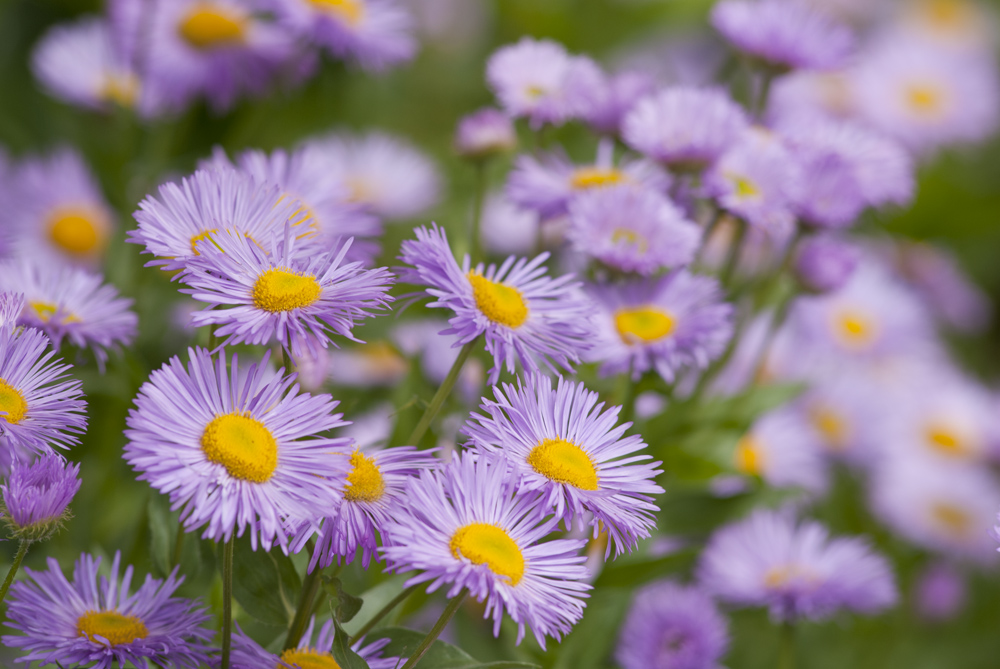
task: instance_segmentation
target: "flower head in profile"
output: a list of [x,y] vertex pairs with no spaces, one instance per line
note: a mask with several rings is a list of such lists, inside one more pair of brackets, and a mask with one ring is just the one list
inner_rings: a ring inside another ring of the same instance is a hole
[[518,643],[523,637],[528,626],[544,649],[546,635],[560,639],[583,614],[583,598],[590,587],[583,581],[588,575],[581,552],[584,541],[560,539],[543,541],[556,527],[557,519],[538,519],[539,494],[521,490],[509,473],[507,461],[501,457],[485,455],[457,457],[438,470],[426,470],[408,482],[407,499],[385,528],[386,544],[381,550],[393,572],[418,571],[406,585],[429,582],[429,592],[447,585],[447,597],[455,597],[465,588],[474,599],[485,602],[485,617],[493,617],[494,635],[498,635],[504,611],[518,624]]
[[71,367],[55,357],[47,337],[35,328],[16,329],[6,326],[0,329],[0,432],[6,442],[5,446],[20,454],[33,451],[39,453],[48,452],[52,447],[65,448],[79,442],[78,435],[84,431],[86,424],[85,407],[80,382],[70,378],[67,373]]
[[[408,480],[423,470],[434,466],[438,462],[430,451],[419,451],[410,446],[382,449],[356,449],[349,455],[349,469],[344,486],[340,491],[343,499],[338,507],[327,512],[320,528],[310,564],[310,569],[326,567],[335,562],[352,563],[359,548],[362,552],[362,565],[366,570],[373,556],[377,559],[378,536],[399,505],[405,502],[404,491]],[[296,549],[312,536],[308,531],[298,535]]]
[[795,255],[793,269],[800,286],[810,293],[823,294],[835,292],[847,284],[859,264],[861,253],[857,246],[847,240],[830,235],[818,235],[802,241]]
[[357,341],[351,331],[358,322],[387,307],[392,298],[386,293],[393,278],[384,268],[366,270],[360,262],[348,263],[344,261],[351,240],[332,251],[321,251],[294,238],[287,227],[284,240],[273,237],[269,253],[239,232],[220,232],[197,244],[198,255],[188,259],[179,280],[189,287],[182,291],[211,306],[191,316],[194,326],[216,325],[215,334],[227,344],[245,343],[265,345],[275,340],[296,356],[328,347],[332,333]]
[[670,383],[684,369],[703,369],[722,353],[732,334],[733,307],[724,301],[720,286],[715,279],[692,274],[684,270],[664,277],[634,281],[618,285],[588,285],[587,290],[596,307],[595,321],[597,330],[594,346],[587,354],[587,360],[601,362],[600,374],[606,376],[628,373],[636,380],[648,370],[654,370]]
[[854,49],[854,37],[851,30],[808,4],[791,0],[722,0],[714,6],[711,15],[712,25],[739,50],[772,67],[780,69],[808,69],[829,70],[843,65]]
[[65,338],[76,348],[90,348],[101,365],[106,361],[109,349],[130,344],[137,334],[138,320],[132,309],[132,299],[122,298],[113,285],[105,283],[100,275],[69,266],[55,266],[28,260],[0,264],[0,289],[17,291],[24,294],[26,305],[17,322],[46,332],[57,349]]
[[48,156],[27,158],[18,166],[13,176],[12,192],[16,192],[19,196],[11,202],[8,217],[12,232],[15,250],[18,254],[39,259],[40,261],[93,267],[99,264],[115,226],[114,216],[102,193],[95,177],[78,152],[65,147]]
[[625,184],[584,193],[573,200],[570,206],[570,225],[566,235],[571,244],[579,251],[616,270],[648,276],[670,268],[680,268],[691,262],[701,240],[700,230],[681,210],[663,195],[650,189]]
[[875,614],[895,605],[898,596],[891,567],[885,558],[871,549],[866,541],[858,538],[831,538],[826,527],[815,521],[798,521],[793,515],[773,510],[757,510],[746,518],[721,528],[712,537],[702,555],[698,570],[699,581],[706,590],[723,600],[739,606],[766,606],[776,621],[795,622],[802,619],[820,620],[842,610],[866,614]]
[[172,596],[183,580],[172,573],[164,581],[147,577],[136,592],[130,593],[134,567],[129,566],[120,574],[120,554],[115,553],[109,578],[97,576],[101,558],[83,553],[75,565],[72,582],[68,581],[55,558],[48,558],[48,571],[25,570],[27,579],[14,583],[9,599],[8,624],[22,634],[3,636],[3,644],[9,648],[18,648],[25,652],[20,661],[56,662],[66,666],[90,666],[109,669],[113,666],[148,666],[149,662],[176,669],[195,669],[209,662],[209,643],[212,633],[200,626],[210,618],[194,601]]
[[737,442],[734,454],[734,463],[736,470],[745,475],[761,477],[768,485],[775,487],[792,487],[801,488],[810,493],[819,494],[824,493],[828,485],[826,466],[822,451],[813,435],[810,424],[804,420],[802,414],[782,407],[759,418]]
[[684,586],[672,581],[664,580],[645,586],[637,592],[619,636],[615,657],[623,669],[717,669],[719,660],[726,653],[729,643],[726,620],[707,593],[695,586]]
[[725,93],[719,90],[677,86],[669,88],[638,102],[623,120],[623,139],[631,147],[665,166],[682,171],[700,171],[710,165],[737,141],[749,125],[745,111]]
[[486,107],[464,117],[459,121],[454,138],[454,149],[460,156],[475,160],[481,160],[494,155],[512,151],[517,145],[517,135],[510,117],[498,109]]
[[291,31],[326,49],[336,57],[357,62],[363,69],[377,71],[412,59],[418,46],[413,34],[413,22],[406,3],[395,0],[270,0],[269,4],[275,8],[279,21]]
[[42,454],[34,463],[26,464],[14,461],[10,475],[5,483],[0,485],[3,501],[3,519],[12,537],[21,540],[42,541],[48,538],[58,530],[69,516],[68,506],[80,487],[79,465],[70,465],[60,456],[51,452]]
[[[237,630],[233,637],[232,669],[257,669],[273,667],[295,669],[334,669],[339,667],[334,658],[332,650],[335,638],[335,625],[332,619],[322,625],[314,638],[316,621],[314,616],[310,622],[299,643],[295,648],[284,650],[279,656],[264,649],[237,626]],[[370,669],[395,669],[402,664],[398,657],[381,658],[381,650],[390,643],[387,637],[365,645],[363,638],[351,645],[350,649],[360,657]]]
[[574,518],[581,527],[588,517],[596,536],[602,528],[609,533],[608,555],[614,546],[616,556],[636,546],[639,539],[647,537],[655,525],[653,496],[664,492],[653,480],[660,472],[639,435],[624,435],[631,423],[618,424],[619,406],[605,409],[596,392],[589,391],[582,383],[572,383],[560,377],[555,388],[548,377],[535,375],[517,386],[507,384],[493,389],[495,401],[484,399],[481,407],[486,415],[474,414],[463,430],[478,450],[507,457],[522,490],[541,493],[539,512],[544,515],[551,513],[569,525]]
[[588,348],[591,331],[588,315],[590,308],[588,301],[576,291],[578,284],[572,283],[572,274],[553,279],[548,277],[543,263],[549,256],[544,253],[532,259],[510,257],[498,267],[494,265],[472,267],[469,257],[465,257],[461,266],[456,261],[444,231],[435,224],[430,230],[422,227],[415,230],[417,240],[403,240],[400,259],[410,266],[402,268],[400,281],[427,286],[427,294],[437,299],[427,306],[452,310],[454,314],[449,320],[450,328],[440,334],[456,335],[459,344],[468,344],[481,335],[485,335],[486,349],[495,358],[490,382],[495,382],[502,366],[513,373],[518,362],[528,370],[539,369],[539,363],[549,368],[557,366],[570,370],[570,364],[580,361],[580,353]]
[[343,481],[350,440],[318,436],[323,432],[346,425],[329,395],[300,394],[293,378],[267,369],[267,359],[242,370],[235,354],[228,370],[225,353],[213,357],[203,349],[189,349],[189,365],[185,365],[175,356],[143,385],[127,420],[125,459],[146,482],[169,496],[174,508],[182,508],[181,519],[186,532],[205,526],[203,537],[222,542],[251,528],[251,544],[256,548],[258,540],[268,550],[276,538],[283,547],[287,542],[282,523],[319,522],[320,510],[340,503],[331,481]]

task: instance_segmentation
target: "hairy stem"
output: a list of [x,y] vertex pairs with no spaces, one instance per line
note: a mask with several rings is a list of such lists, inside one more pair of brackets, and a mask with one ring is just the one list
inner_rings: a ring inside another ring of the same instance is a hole
[[442,614],[433,627],[401,669],[412,669],[420,660],[444,629],[468,594],[467,590],[463,589],[461,593],[450,601]]
[[28,550],[30,543],[28,540],[22,539],[19,546],[15,559],[7,574],[0,591],[0,603],[4,600],[18,570]]
[[418,446],[452,390],[464,365],[472,351],[479,341],[478,337],[463,346],[445,379],[435,394],[416,427],[414,429],[406,443],[410,445]]
[[350,639],[350,644],[354,643],[366,635],[383,619],[394,609],[408,598],[418,588],[420,584],[415,584],[405,589],[381,609],[358,630]]
[[298,606],[287,636],[284,648],[286,650],[293,649],[297,647],[305,630],[313,610],[313,603],[322,583],[322,569],[317,565],[311,572],[307,572],[303,583]]
[[222,656],[221,669],[230,669],[230,661],[232,634],[232,600],[233,578],[233,562],[235,542],[235,537],[231,536],[224,544],[223,551],[223,619],[222,634]]

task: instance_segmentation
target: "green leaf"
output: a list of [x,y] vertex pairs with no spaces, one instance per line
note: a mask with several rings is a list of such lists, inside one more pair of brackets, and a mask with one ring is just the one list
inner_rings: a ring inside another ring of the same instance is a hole
[[299,577],[291,560],[276,548],[268,552],[259,547],[253,552],[248,535],[236,540],[234,555],[233,596],[249,615],[264,624],[287,627],[293,618],[301,585]]
[[363,604],[363,600],[344,591],[342,583],[339,578],[331,578],[323,576],[323,588],[330,597],[330,606],[335,619],[340,623],[346,623],[353,619],[360,610]]
[[655,558],[638,559],[626,557],[621,557],[606,566],[594,584],[594,588],[617,587],[633,587],[675,573],[688,571],[693,564],[698,554],[695,549],[685,549],[668,555]]
[[169,506],[165,498],[154,491],[150,497],[147,506],[147,515],[150,532],[150,555],[154,568],[161,577],[169,574],[171,570],[172,548],[178,527],[171,528],[171,519],[169,511]]
[[552,645],[550,650],[555,660],[553,665],[554,669],[599,669],[607,666],[606,660],[614,645],[622,621],[631,599],[631,591],[621,588],[604,588],[594,590],[585,610],[584,617],[561,643]]
[[[529,663],[504,661],[500,662],[482,663],[461,649],[437,639],[414,669],[538,669],[538,665]],[[400,627],[386,627],[372,633],[368,638],[371,640],[389,638],[390,642],[382,651],[382,656],[407,658],[415,651],[425,637],[424,633]]]
[[335,619],[335,634],[332,652],[337,665],[342,669],[370,669],[368,664],[350,648],[349,636]]

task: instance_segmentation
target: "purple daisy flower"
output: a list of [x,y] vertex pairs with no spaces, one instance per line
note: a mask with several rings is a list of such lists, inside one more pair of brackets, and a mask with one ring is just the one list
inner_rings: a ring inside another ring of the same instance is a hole
[[115,42],[108,23],[102,19],[86,18],[73,24],[56,26],[47,31],[32,51],[31,65],[34,75],[52,96],[72,104],[102,111],[110,111],[116,104],[129,109],[137,105],[140,95],[140,80]]
[[580,98],[582,79],[592,82],[600,82],[600,70],[589,58],[570,56],[562,45],[550,40],[538,40],[524,36],[518,43],[501,47],[488,60],[486,74],[487,82],[506,112],[515,118],[527,117],[532,127],[537,130],[547,123],[558,125],[575,116],[582,110],[584,103]]
[[34,328],[18,329],[4,328],[0,333],[0,413],[0,433],[5,439],[6,447],[22,453],[27,451],[48,452],[52,447],[65,448],[80,441],[76,435],[83,432],[86,426],[85,405],[83,400],[80,382],[70,378],[66,372],[72,367],[55,358],[55,352],[49,348],[49,340],[44,334]]
[[461,118],[457,127],[454,142],[455,152],[464,157],[479,160],[497,154],[515,150],[517,143],[517,135],[511,119],[502,111],[487,107]]
[[501,455],[509,459],[520,490],[541,493],[540,516],[552,514],[569,526],[574,518],[582,529],[587,513],[596,537],[602,528],[609,533],[608,556],[614,546],[616,556],[633,549],[655,526],[654,513],[659,510],[651,498],[664,490],[654,483],[660,462],[652,462],[640,435],[624,436],[631,423],[617,424],[621,407],[609,407],[606,411],[597,393],[590,391],[581,383],[572,383],[560,377],[554,390],[550,378],[534,374],[527,382],[492,388],[496,402],[484,398],[481,407],[486,415],[474,414],[462,429],[479,451]]
[[820,294],[835,292],[847,284],[860,262],[860,250],[853,244],[843,239],[828,235],[824,235],[809,238],[800,243],[794,261],[794,271],[800,285],[811,293]]
[[137,5],[143,9],[120,8],[117,15],[143,14],[150,19],[121,27],[126,32],[140,32],[136,37],[126,36],[125,40],[141,43],[146,53],[142,79],[150,86],[154,106],[181,110],[197,97],[204,96],[215,110],[223,111],[231,107],[241,95],[263,93],[279,73],[286,79],[298,79],[308,71],[301,56],[296,56],[294,41],[284,29],[273,23],[264,21],[254,12],[253,3],[247,0],[153,0],[151,7],[141,0],[119,0],[119,4]]
[[536,211],[544,218],[552,218],[567,213],[570,201],[578,194],[615,185],[628,183],[657,191],[666,191],[671,179],[651,161],[624,159],[618,167],[601,155],[593,165],[575,165],[563,153],[551,152],[538,157],[527,155],[519,156],[508,178],[505,193],[511,202],[523,208]]
[[274,233],[282,230],[288,221],[295,225],[305,221],[307,213],[300,203],[287,197],[277,184],[263,185],[248,175],[233,169],[202,169],[183,179],[181,183],[166,183],[159,187],[159,198],[148,197],[142,201],[134,215],[139,227],[129,232],[128,241],[146,246],[144,251],[158,257],[150,265],[160,265],[169,270],[184,269],[187,260],[198,253],[196,246],[200,240],[212,237],[222,231],[233,231],[241,234],[265,248],[269,246]]
[[597,80],[580,87],[578,95],[580,99],[580,117],[599,133],[606,135],[615,135],[619,134],[622,121],[640,99],[652,93],[655,87],[654,78],[646,72],[627,70],[615,75],[606,75],[602,72]]
[[771,510],[757,510],[748,517],[719,529],[711,538],[702,555],[698,570],[699,581],[709,592],[726,601],[739,606],[767,606],[775,621],[794,622],[803,618],[814,620],[823,619],[843,609],[859,613],[874,614],[894,606],[898,597],[891,567],[885,558],[871,549],[865,540],[858,538],[831,538],[826,527],[815,521],[798,522],[793,515]]
[[8,611],[9,626],[21,632],[23,636],[5,635],[2,640],[5,646],[23,649],[27,653],[17,661],[39,661],[41,667],[53,663],[106,669],[131,663],[138,667],[145,667],[152,663],[171,669],[195,669],[209,661],[208,648],[211,633],[200,626],[210,618],[194,601],[172,596],[184,579],[174,572],[164,580],[147,577],[139,589],[130,595],[133,567],[128,565],[119,579],[120,552],[112,560],[110,579],[97,577],[101,558],[83,553],[75,565],[72,583],[68,582],[54,557],[47,559],[48,571],[24,570],[28,578],[13,584]]
[[699,172],[716,160],[742,136],[749,124],[746,112],[723,91],[688,87],[672,87],[640,101],[623,120],[623,139],[629,146],[662,164],[675,170]]
[[262,362],[241,371],[235,354],[229,372],[224,352],[215,358],[203,349],[190,349],[187,369],[176,355],[142,386],[127,419],[125,458],[153,487],[170,496],[173,509],[182,507],[181,519],[187,532],[206,525],[203,537],[222,542],[251,528],[251,542],[269,549],[276,537],[283,549],[288,543],[281,522],[319,521],[317,510],[336,506],[340,501],[330,481],[344,479],[346,458],[329,457],[336,453],[349,454],[349,439],[316,436],[327,430],[346,425],[329,395],[299,394],[294,377],[267,369],[268,353]]
[[637,593],[621,629],[615,657],[623,669],[719,669],[719,661],[726,652],[729,644],[726,618],[720,613],[711,598],[701,589],[690,586],[686,587],[672,581],[664,580],[645,586]]
[[655,191],[628,184],[624,184],[582,193],[570,203],[570,224],[565,236],[575,249],[617,270],[649,276],[668,268],[684,267],[692,261],[701,240],[701,232],[698,226],[686,218],[683,212],[663,195]]
[[67,507],[81,486],[78,464],[71,465],[54,453],[43,453],[36,461],[27,466],[16,461],[12,464],[12,471],[5,484],[0,485],[3,499],[3,518],[13,538],[31,541],[42,541],[53,535],[70,515]]
[[596,304],[596,340],[587,357],[591,361],[601,362],[600,375],[605,376],[627,373],[637,380],[647,371],[654,370],[670,383],[682,369],[703,369],[723,352],[733,332],[733,307],[724,302],[720,286],[715,279],[681,271],[664,277],[627,283],[619,286],[588,286],[588,292]]
[[264,345],[276,340],[296,357],[329,346],[331,332],[358,342],[352,331],[358,321],[374,316],[372,311],[386,308],[393,298],[386,293],[393,279],[385,268],[367,270],[359,263],[343,263],[351,240],[331,252],[313,252],[312,247],[296,242],[287,226],[284,241],[273,237],[270,255],[240,232],[222,231],[197,244],[198,255],[187,259],[185,268],[179,279],[189,287],[181,291],[210,306],[192,315],[193,326],[216,325],[215,336],[225,337],[224,345],[243,343]]
[[502,365],[513,374],[517,361],[528,370],[538,370],[540,361],[547,368],[558,366],[571,372],[571,364],[580,361],[580,352],[587,349],[592,331],[589,319],[590,303],[577,292],[578,284],[572,282],[572,274],[553,279],[545,276],[546,269],[543,264],[549,255],[545,252],[531,260],[510,256],[500,266],[479,264],[474,269],[467,254],[461,266],[456,261],[443,229],[434,224],[430,230],[423,227],[415,229],[416,239],[402,241],[400,260],[412,266],[403,268],[399,281],[427,286],[427,294],[437,299],[427,306],[452,310],[456,314],[448,320],[450,327],[439,334],[457,336],[456,345],[468,343],[485,334],[486,349],[495,359],[489,382],[496,383]]
[[954,565],[943,561],[933,563],[921,571],[912,591],[912,597],[917,614],[926,622],[947,622],[957,617],[964,607],[968,598],[968,590],[965,577]]
[[[372,557],[377,558],[377,535],[396,512],[398,506],[405,502],[404,491],[408,480],[422,470],[434,467],[437,461],[430,451],[418,451],[413,447],[406,446],[397,448],[356,450],[350,456],[350,468],[342,494],[343,500],[337,509],[326,515],[318,532],[317,542],[309,566],[310,571],[318,566],[322,569],[335,562],[349,564],[354,560],[358,547],[362,550],[362,566],[367,569]],[[311,536],[311,532],[297,533],[295,549],[299,550]]]
[[815,495],[824,493],[828,485],[828,477],[823,454],[809,424],[798,411],[786,407],[771,412],[758,419],[747,433],[738,441],[734,455],[736,469],[743,474],[760,477],[769,485],[775,487],[796,487]]
[[393,0],[266,0],[265,4],[272,6],[282,24],[295,34],[300,35],[325,48],[336,57],[357,61],[364,69],[378,71],[412,59],[419,45],[413,36],[413,20],[404,3]]
[[419,215],[437,203],[442,189],[441,178],[435,165],[424,153],[404,139],[385,133],[376,132],[361,136],[333,134],[310,141],[320,150],[325,152],[330,162],[328,168],[330,177],[348,191],[348,201],[364,207],[379,217],[391,220],[409,219]]
[[[263,667],[285,669],[334,669],[339,667],[334,658],[332,652],[335,636],[334,622],[330,620],[323,624],[313,643],[313,637],[316,621],[314,616],[296,648],[283,651],[280,656],[269,652],[244,633],[238,626],[233,638],[233,648],[231,669],[259,669]],[[381,650],[391,641],[387,638],[364,645],[363,638],[351,645],[351,650],[361,657],[370,669],[395,669],[402,664],[400,658],[393,657],[385,658],[379,657]]]
[[12,192],[18,194],[10,203],[9,218],[16,254],[56,263],[68,263],[93,267],[100,263],[109,239],[115,227],[115,220],[95,178],[79,153],[72,149],[64,148],[46,157],[34,157],[21,162],[13,177]]
[[486,455],[457,457],[439,470],[424,470],[418,478],[411,478],[407,486],[407,504],[402,504],[385,528],[386,544],[381,550],[392,572],[421,571],[407,581],[406,586],[430,581],[429,593],[447,584],[449,599],[465,589],[478,601],[486,600],[484,617],[493,616],[494,635],[498,635],[505,610],[518,626],[518,644],[523,638],[528,625],[544,650],[546,635],[559,640],[583,614],[587,573],[581,553],[585,541],[556,539],[542,542],[557,526],[557,519],[539,520],[537,509],[539,494],[522,491],[510,475],[506,459]]
[[762,129],[755,129],[744,134],[742,139],[723,154],[705,176],[705,192],[715,198],[720,207],[776,238],[788,237],[794,229],[797,207],[803,198],[804,176],[801,165],[778,137]]
[[829,70],[841,66],[853,52],[855,40],[850,29],[805,3],[788,0],[723,0],[712,7],[711,24],[739,50],[775,68],[782,69],[806,69]]
[[82,349],[90,346],[101,368],[107,359],[109,349],[130,344],[137,334],[138,320],[131,308],[133,301],[119,296],[114,286],[102,283],[102,277],[77,268],[53,266],[38,262],[23,261],[0,264],[0,288],[24,293],[26,305],[18,320],[19,324],[35,327],[48,334],[57,349],[65,337],[73,346]]

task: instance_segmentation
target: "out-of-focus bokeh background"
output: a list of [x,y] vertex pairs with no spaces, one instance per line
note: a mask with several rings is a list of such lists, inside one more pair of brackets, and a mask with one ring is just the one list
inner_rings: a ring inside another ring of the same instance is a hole
[[[106,275],[125,295],[139,299],[140,341],[135,351],[110,363],[114,373],[102,378],[92,366],[79,371],[89,403],[90,428],[78,455],[86,478],[74,505],[76,520],[60,535],[28,556],[27,565],[38,568],[49,553],[68,566],[83,549],[108,554],[118,549],[141,570],[159,571],[173,543],[165,502],[130,471],[121,458],[123,418],[140,383],[177,348],[167,305],[176,300],[175,285],[141,270],[139,248],[123,241],[136,205],[168,175],[186,175],[218,145],[232,155],[246,148],[291,147],[306,137],[335,130],[386,130],[406,137],[433,158],[444,176],[444,195],[435,209],[412,224],[434,221],[460,230],[472,205],[475,171],[451,149],[458,118],[494,101],[484,81],[485,60],[498,47],[526,35],[556,39],[572,52],[588,54],[609,68],[632,62],[650,63],[666,81],[702,83],[724,68],[725,47],[706,21],[711,2],[699,0],[408,0],[418,20],[421,48],[415,61],[376,76],[325,58],[316,76],[260,99],[242,101],[222,115],[200,103],[173,117],[140,124],[129,113],[91,114],[58,101],[44,93],[29,69],[30,52],[49,27],[103,9],[97,0],[0,0],[0,147],[14,158],[68,144],[78,148],[99,176],[106,196],[118,213],[121,226],[110,252]],[[962,570],[968,596],[953,619],[931,622],[917,613],[914,586],[932,558],[894,537],[867,514],[859,483],[841,476],[830,496],[815,513],[838,533],[869,533],[896,564],[903,598],[897,609],[875,618],[846,618],[801,626],[799,667],[818,669],[829,667],[986,668],[1000,666],[1000,575],[997,566]],[[910,209],[881,215],[864,227],[937,244],[953,252],[968,275],[1000,307],[1000,142],[995,140],[973,147],[945,151],[920,166],[917,198]],[[587,617],[564,642],[557,666],[568,669],[610,666],[609,655],[630,591],[616,586],[613,573],[589,605]],[[733,669],[773,667],[778,642],[764,610],[732,611],[732,648],[724,663]],[[951,344],[968,373],[994,385],[1000,377],[1000,319],[975,335],[955,335]],[[509,628],[497,641],[475,616],[460,616],[453,627],[458,643],[481,660],[522,655],[549,662],[556,652],[535,654],[531,640],[515,651]],[[709,527],[690,527],[686,521],[725,517],[740,500],[678,495],[664,502],[665,525],[679,532],[707,533]],[[210,546],[189,541],[185,548],[186,594],[221,599]],[[590,160],[597,141],[577,123],[560,128],[553,137],[579,160]],[[383,261],[390,264],[399,240],[411,232],[406,224],[388,228]],[[363,573],[356,563],[345,578],[371,586],[384,577]],[[489,177],[499,187],[510,162],[492,164]],[[345,412],[370,400],[362,393],[343,400]],[[0,547],[8,564],[14,545]]]

